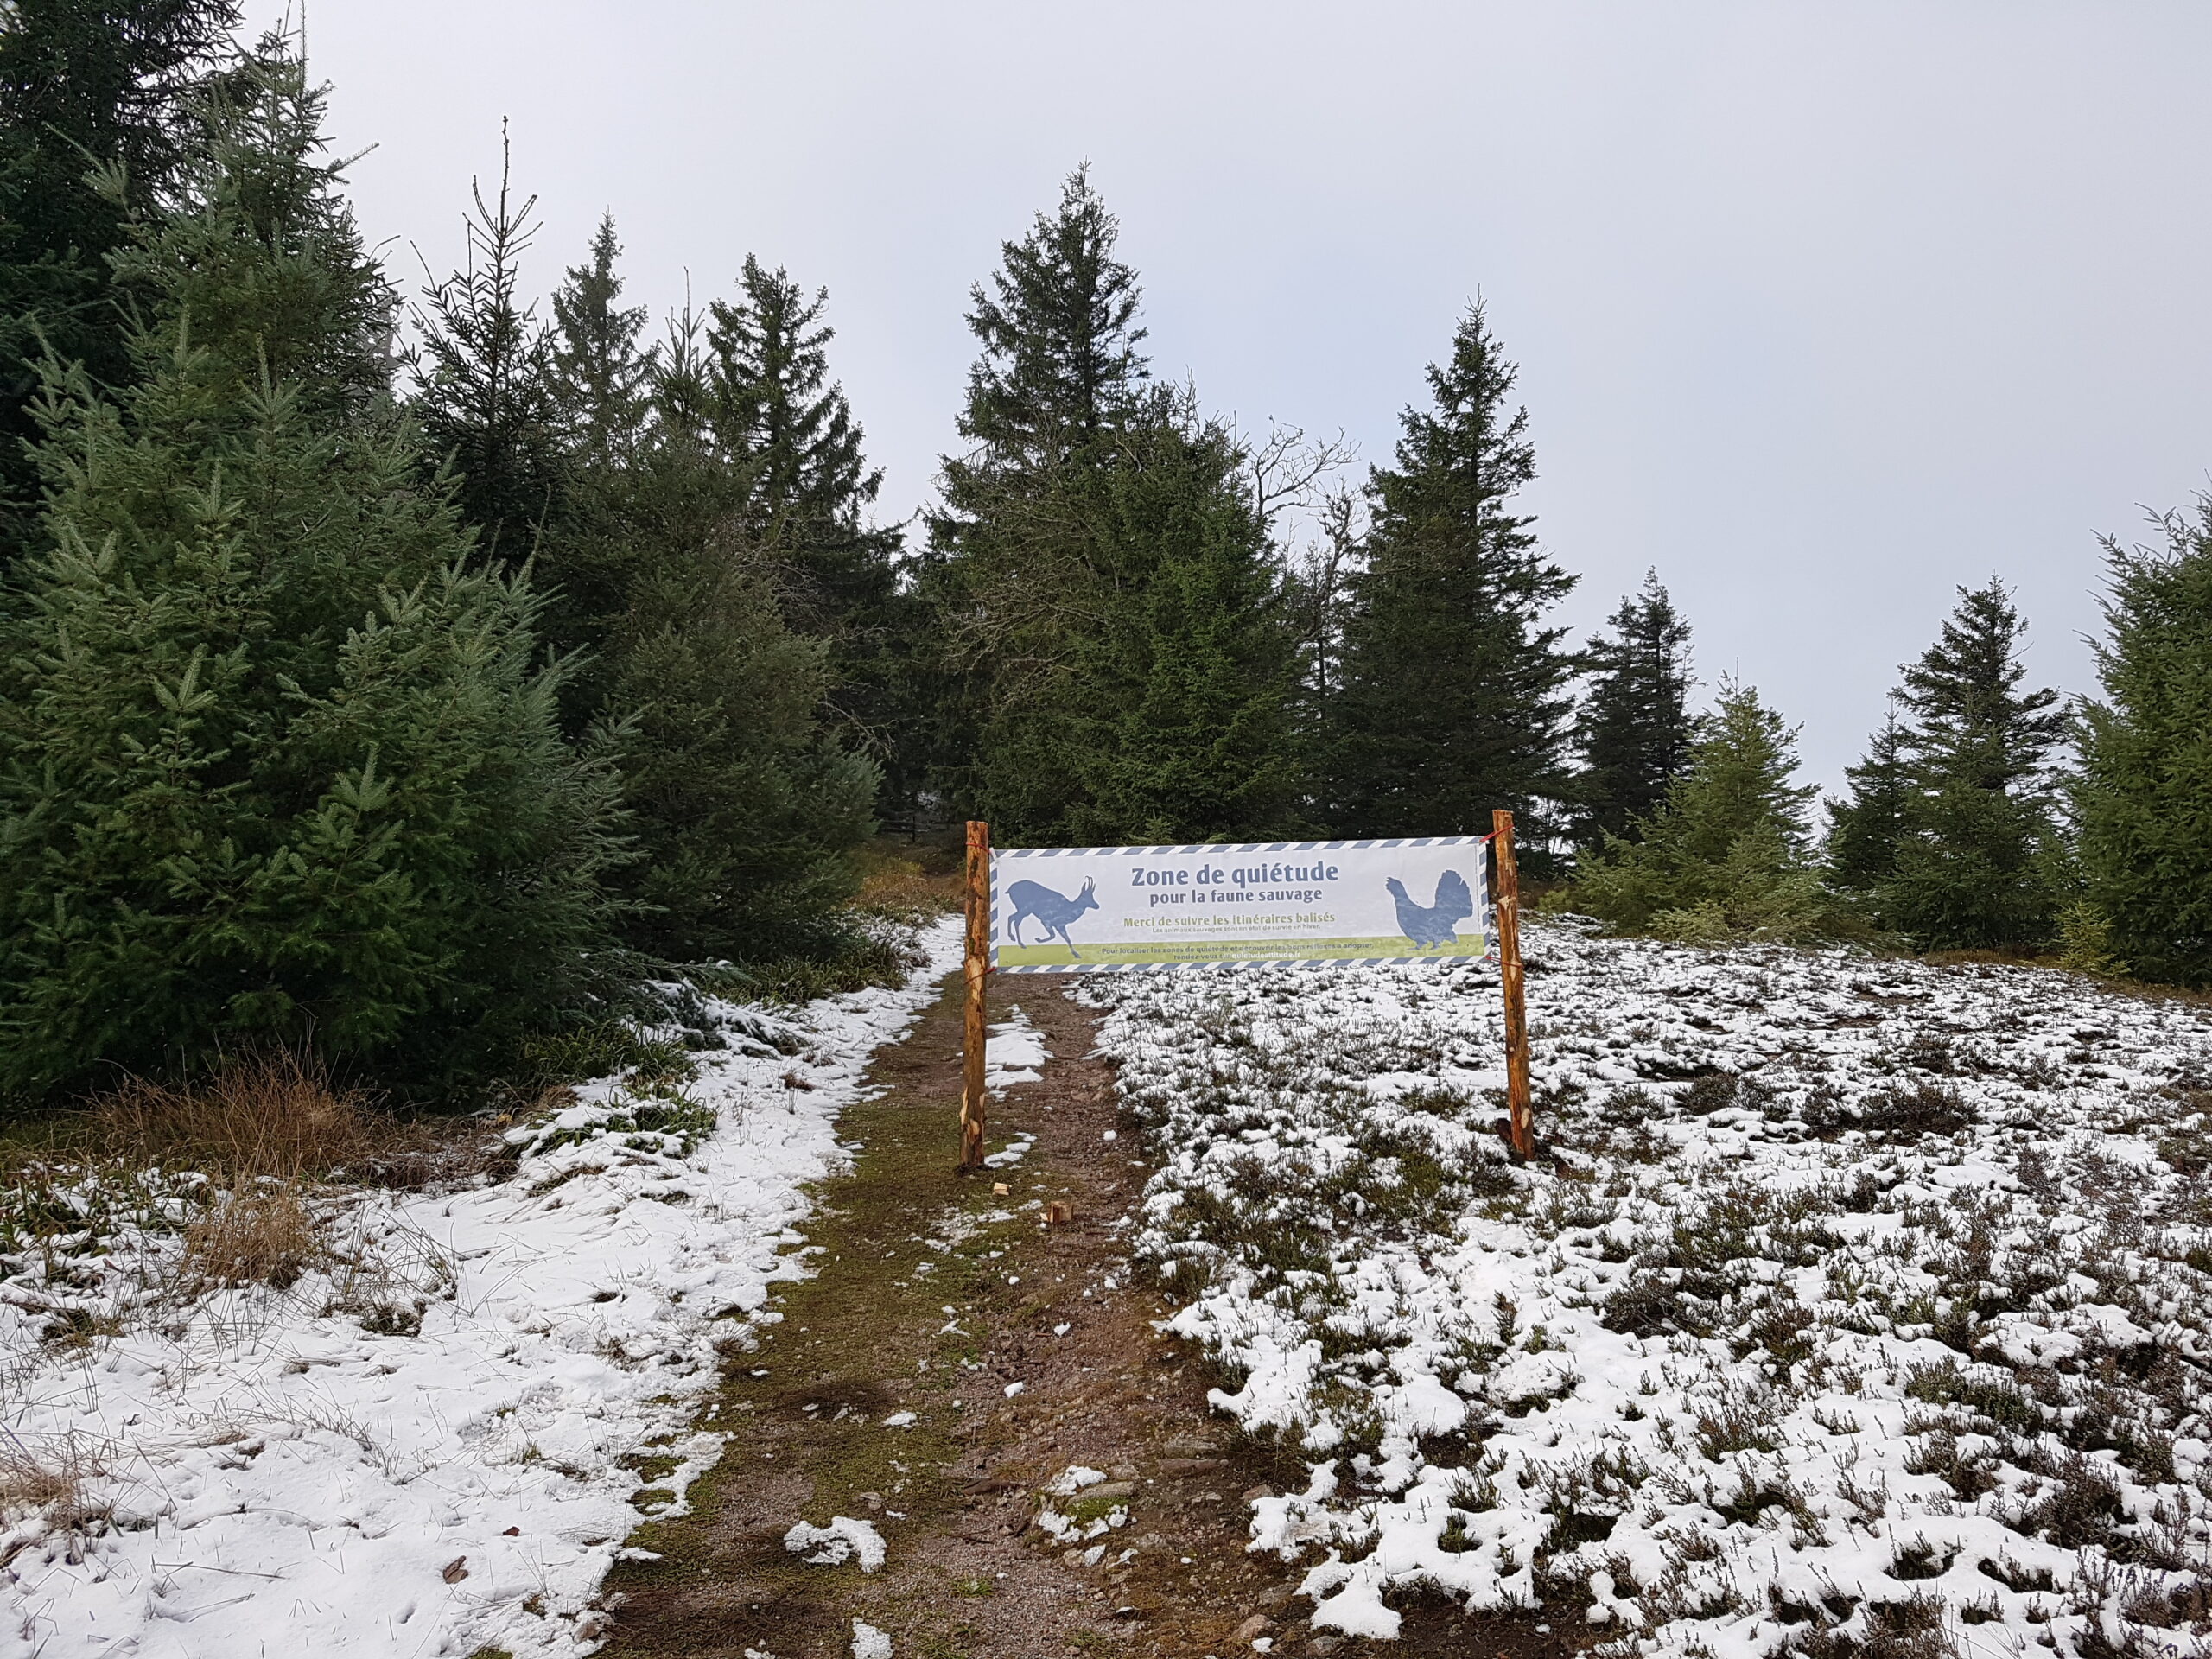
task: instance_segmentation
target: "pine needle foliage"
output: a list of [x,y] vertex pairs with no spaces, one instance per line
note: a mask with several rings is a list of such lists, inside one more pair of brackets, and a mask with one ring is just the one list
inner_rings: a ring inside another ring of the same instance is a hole
[[611,214],[602,217],[582,264],[569,267],[550,301],[554,321],[550,351],[550,377],[563,455],[558,512],[537,563],[550,592],[545,626],[549,639],[578,663],[564,694],[565,715],[572,733],[582,734],[607,716],[611,699],[607,682],[614,667],[604,651],[610,628],[628,606],[628,591],[652,556],[622,531],[621,481],[647,462],[666,376],[660,345],[644,341],[649,308],[621,305],[620,241]]
[[989,671],[990,709],[981,736],[981,810],[1015,836],[1044,843],[1107,844],[1260,839],[1295,827],[1299,780],[1288,706],[1296,664],[1267,539],[1240,477],[1243,453],[1230,432],[1199,416],[1186,395],[1160,389],[1146,414],[1126,421],[1101,447],[1096,467],[1065,471],[1041,497],[1003,502],[992,527],[991,563],[969,573],[980,601],[961,637]]
[[1535,476],[1525,410],[1510,403],[1517,376],[1477,302],[1459,321],[1447,359],[1427,371],[1432,407],[1406,409],[1394,465],[1371,473],[1372,531],[1343,628],[1338,690],[1328,715],[1325,813],[1338,834],[1367,836],[1448,834],[1488,825],[1493,808],[1511,809],[1539,863],[1544,838],[1560,827],[1549,805],[1567,793],[1565,761],[1573,664],[1544,614],[1570,591],[1576,579],[1538,555],[1531,517],[1513,510],[1513,496]]
[[2088,918],[2104,951],[2143,977],[2193,987],[2212,985],[2212,497],[2190,512],[2169,514],[2160,521],[2164,546],[2124,548],[2109,537],[2105,543],[2110,586],[2104,607],[2109,632],[2097,648],[2103,696],[2083,709],[2080,768],[2072,790]]
[[1039,214],[1027,238],[1002,245],[1002,263],[988,284],[975,285],[967,323],[982,348],[971,373],[958,429],[976,448],[971,454],[945,462],[946,504],[957,514],[979,489],[1001,488],[1020,479],[1040,481],[1124,424],[1142,408],[1149,378],[1147,360],[1138,350],[1147,332],[1138,321],[1142,293],[1135,270],[1115,256],[1119,225],[1090,184],[1086,167],[1067,179],[1057,213]]
[[873,550],[876,569],[887,569],[880,533],[871,537],[861,517],[881,487],[882,471],[867,465],[862,433],[841,387],[830,379],[828,349],[835,333],[823,319],[829,302],[826,289],[810,295],[782,268],[770,271],[749,253],[741,270],[735,300],[710,302],[705,343],[712,359],[715,437],[746,478],[745,529],[756,543],[798,551],[834,600],[858,576],[873,590],[877,574],[842,567],[861,564]]
[[1802,815],[1815,790],[1796,783],[1796,730],[1760,702],[1756,689],[1724,677],[1714,709],[1700,720],[1687,766],[1673,783],[1658,813],[1642,823],[1639,840],[1614,836],[1580,865],[1567,902],[1624,931],[1700,944],[1809,940],[1837,932],[1844,918],[1823,887],[1811,855]]
[[[1119,226],[1081,168],[1065,181],[1056,212],[1038,213],[1024,238],[1002,243],[1000,269],[972,288],[966,323],[980,346],[956,428],[969,448],[942,460],[939,507],[928,517],[929,540],[916,572],[918,593],[938,639],[911,652],[907,696],[927,714],[916,724],[896,769],[911,789],[936,796],[952,817],[989,812],[1011,780],[991,778],[984,756],[986,728],[1033,696],[1061,655],[1052,637],[1021,626],[1025,607],[998,590],[1027,585],[1027,569],[1083,566],[1052,526],[1065,516],[1047,499],[1104,463],[1101,442],[1135,419],[1149,388],[1137,273],[1114,255]],[[1041,802],[1057,792],[1027,786],[1027,794]]]
[[564,669],[537,651],[537,600],[523,577],[480,559],[442,489],[423,487],[416,435],[376,386],[392,303],[345,209],[337,166],[320,159],[322,98],[296,57],[265,51],[236,67],[207,108],[205,156],[186,173],[175,209],[138,230],[128,267],[152,299],[132,346],[138,381],[110,400],[78,372],[50,366],[39,461],[49,495],[48,550],[28,565],[0,649],[0,1091],[35,1097],[111,1072],[187,1074],[241,1046],[307,1048],[425,1086],[480,1077],[524,1031],[588,997],[611,916],[601,879],[624,856],[611,770],[565,747],[555,716]]

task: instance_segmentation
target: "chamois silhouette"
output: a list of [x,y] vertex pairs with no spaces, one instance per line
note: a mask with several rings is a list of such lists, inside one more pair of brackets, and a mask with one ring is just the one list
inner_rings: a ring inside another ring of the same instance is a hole
[[1433,906],[1422,906],[1413,903],[1402,882],[1395,877],[1387,879],[1384,885],[1393,898],[1402,932],[1419,948],[1434,945],[1447,946],[1457,944],[1456,922],[1473,916],[1474,907],[1471,892],[1465,877],[1449,869],[1439,878]]
[[1006,923],[1010,944],[1021,944],[1020,928],[1024,918],[1033,918],[1045,925],[1048,941],[1056,932],[1075,959],[1082,960],[1066,930],[1084,912],[1098,908],[1092,880],[1087,878],[1078,895],[1071,899],[1033,881],[1016,881],[1007,888],[1007,896],[1014,906]]

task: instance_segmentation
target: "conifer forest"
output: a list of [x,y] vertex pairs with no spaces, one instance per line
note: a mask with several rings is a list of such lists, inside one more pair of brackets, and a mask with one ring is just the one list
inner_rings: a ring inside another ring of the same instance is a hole
[[[1521,391],[1513,315],[1486,299],[1440,319],[1384,454],[1239,423],[1150,359],[1144,289],[1098,170],[1077,164],[973,278],[971,359],[926,508],[899,517],[842,373],[832,276],[762,246],[667,315],[632,299],[619,202],[580,247],[545,238],[527,144],[466,200],[466,261],[414,280],[365,238],[302,37],[246,31],[234,0],[21,0],[0,9],[0,1653],[924,1655],[1368,1651],[1967,1659],[1983,1632],[2088,1659],[2202,1653],[2212,1637],[2212,1224],[2201,1190],[2212,1151],[2212,497],[2169,505],[2148,544],[2084,534],[2081,584],[2102,596],[2094,690],[2065,696],[2031,673],[2016,582],[2000,565],[1932,615],[1840,791],[1804,781],[1790,709],[1699,658],[1697,626],[1655,569],[1591,631],[1563,620],[1581,576],[1527,502],[1545,436]],[[950,1178],[950,1002],[963,824],[1020,849],[1478,836],[1501,808],[1517,823],[1544,1156],[1510,1160],[1493,1135],[1497,975],[1475,967],[1020,985],[992,1010],[993,1183]],[[321,1602],[248,1521],[344,1470],[365,1567]],[[289,1382],[292,1354],[339,1378],[395,1375],[446,1414]],[[238,1599],[157,1587],[156,1556],[224,1564]],[[1164,1427],[1082,1390],[1158,1374]],[[176,1435],[118,1451],[159,1377]]]

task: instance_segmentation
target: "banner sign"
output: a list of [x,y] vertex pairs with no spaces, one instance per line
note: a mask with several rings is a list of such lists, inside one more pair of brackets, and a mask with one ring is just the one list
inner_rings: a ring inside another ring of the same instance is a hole
[[1486,836],[1353,842],[994,850],[991,856],[990,962],[1002,972],[1093,972],[1281,962],[1395,962],[1484,956]]

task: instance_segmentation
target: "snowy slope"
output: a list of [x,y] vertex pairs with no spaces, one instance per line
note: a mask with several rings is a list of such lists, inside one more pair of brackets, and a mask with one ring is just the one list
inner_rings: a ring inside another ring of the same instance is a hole
[[1302,1452],[1310,1484],[1253,1505],[1253,1547],[1303,1562],[1319,1625],[1383,1637],[1397,1629],[1391,1602],[1419,1588],[1479,1609],[1541,1605],[1668,1655],[1921,1655],[2182,1644],[2212,1610],[2212,1022],[2200,1005],[2125,998],[2059,973],[1764,949],[1722,952],[1601,938],[1569,923],[1531,929],[1529,991],[1541,1128],[1555,1160],[1515,1170],[1499,1146],[1502,1025],[1493,967],[1297,969],[1090,981],[1129,1106],[1147,1122],[1164,1165],[1149,1188],[1139,1249],[1189,1300],[1175,1322],[1230,1370],[1217,1408]]
[[[836,1114],[859,1096],[868,1054],[909,1027],[960,955],[957,923],[924,936],[931,959],[903,990],[836,996],[785,1016],[718,1012],[780,1037],[791,1053],[709,1052],[686,1095],[714,1113],[696,1145],[675,1133],[626,1133],[620,1092],[601,1084],[529,1144],[512,1178],[453,1193],[357,1195],[334,1224],[346,1260],[279,1293],[258,1287],[183,1304],[152,1293],[172,1236],[72,1262],[16,1259],[0,1304],[0,1470],[76,1465],[85,1474],[73,1527],[66,1502],[9,1510],[0,1534],[0,1655],[238,1659],[263,1655],[467,1656],[487,1645],[521,1656],[588,1651],[600,1630],[588,1603],[641,1510],[666,1511],[720,1448],[687,1423],[715,1372],[714,1343],[761,1317],[770,1282],[798,1274],[802,1186],[839,1165]],[[121,1328],[65,1353],[42,1339],[64,1295]]]

